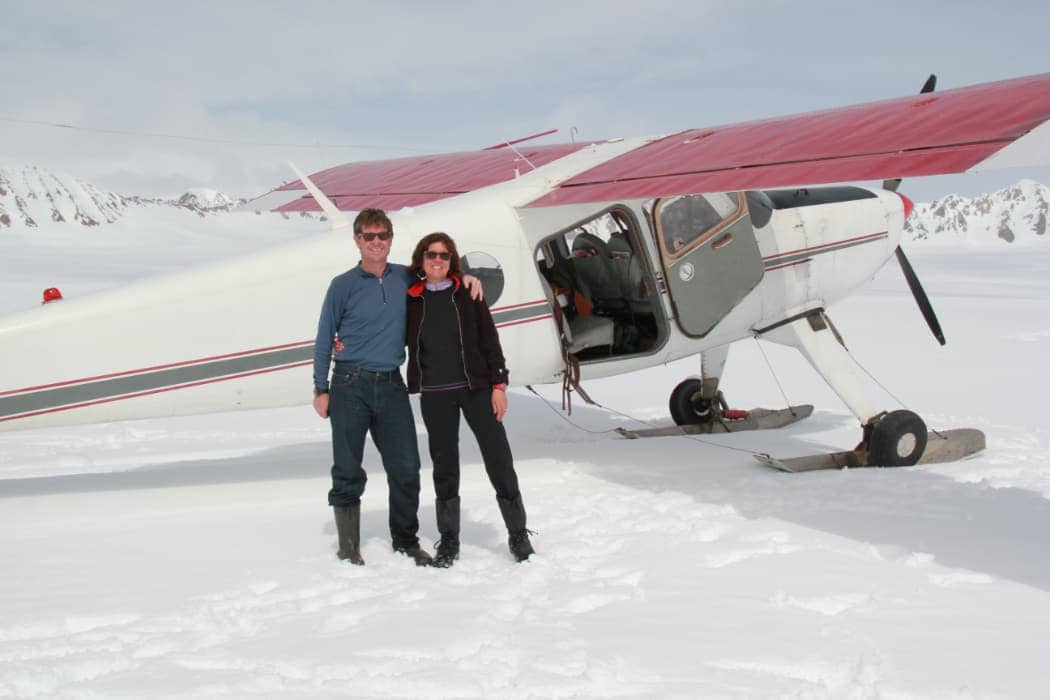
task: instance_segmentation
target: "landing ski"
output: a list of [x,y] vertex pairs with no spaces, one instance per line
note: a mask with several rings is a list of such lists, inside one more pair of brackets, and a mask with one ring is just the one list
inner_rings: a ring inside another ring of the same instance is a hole
[[808,404],[792,406],[784,409],[770,409],[758,408],[747,411],[746,416],[739,418],[730,418],[720,417],[708,423],[640,429],[633,430],[622,427],[615,428],[619,434],[629,439],[653,437],[737,432],[741,431],[779,428],[794,423],[811,415],[814,407]]
[[[986,444],[984,433],[976,429],[962,428],[929,432],[927,446],[917,464],[945,463],[959,460],[983,450]],[[782,471],[794,473],[819,470],[867,467],[879,467],[869,463],[869,457],[866,450],[856,449],[844,451],[790,458],[775,458],[765,454],[755,455],[756,459],[768,466]]]

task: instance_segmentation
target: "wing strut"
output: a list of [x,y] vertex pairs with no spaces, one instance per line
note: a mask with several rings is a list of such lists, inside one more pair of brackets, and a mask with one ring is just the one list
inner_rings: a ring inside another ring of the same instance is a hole
[[333,230],[351,226],[351,222],[319,188],[310,180],[308,176],[301,172],[293,162],[288,161],[289,165],[306,188],[331,221]]

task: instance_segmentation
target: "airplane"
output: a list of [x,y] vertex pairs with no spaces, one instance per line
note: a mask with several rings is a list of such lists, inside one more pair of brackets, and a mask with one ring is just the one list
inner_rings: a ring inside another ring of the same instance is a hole
[[[516,385],[557,384],[584,397],[583,382],[699,355],[701,376],[685,379],[670,392],[669,409],[679,432],[711,432],[780,425],[805,416],[813,407],[793,407],[769,416],[728,410],[719,386],[731,343],[756,337],[797,348],[858,419],[862,438],[855,449],[791,461],[760,455],[768,465],[789,471],[846,466],[902,466],[961,457],[984,447],[979,431],[929,432],[922,418],[908,410],[883,411],[867,394],[826,311],[866,282],[895,256],[932,330],[944,342],[936,317],[899,243],[912,202],[896,190],[901,178],[1050,163],[1050,73],[935,92],[933,75],[919,94],[839,108],[650,137],[529,145],[530,136],[479,150],[339,165],[279,187],[246,205],[251,209],[284,212],[324,211],[333,229],[253,254],[0,316],[0,431],[306,404],[312,400],[312,355],[318,310],[328,283],[357,259],[347,214],[369,206],[387,209],[396,231],[390,260],[407,262],[417,239],[436,230],[455,237],[467,271],[481,279]],[[847,184],[882,179],[881,188]]]

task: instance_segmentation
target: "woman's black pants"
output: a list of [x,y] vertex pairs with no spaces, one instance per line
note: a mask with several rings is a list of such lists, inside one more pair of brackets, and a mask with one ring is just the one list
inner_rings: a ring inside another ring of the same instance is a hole
[[503,424],[496,420],[491,404],[491,387],[472,390],[466,388],[444,391],[422,392],[420,400],[421,410],[428,434],[429,449],[433,465],[433,475],[436,500],[446,500],[458,497],[460,478],[459,442],[459,424],[461,411],[477,440],[489,479],[498,497],[511,500],[519,496],[519,487],[509,444]]

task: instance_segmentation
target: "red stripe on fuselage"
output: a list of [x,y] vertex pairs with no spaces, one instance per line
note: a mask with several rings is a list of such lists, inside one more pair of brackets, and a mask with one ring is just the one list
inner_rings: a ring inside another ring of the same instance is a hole
[[490,312],[495,313],[512,309],[547,303],[547,299],[542,299],[533,301],[499,307],[494,307],[490,309]]
[[522,320],[515,321],[497,325],[496,328],[502,328],[526,323],[530,323],[536,321],[553,318],[551,314],[540,316]]
[[779,253],[763,258],[764,262],[787,256],[813,252],[817,253],[828,248],[835,247],[850,243],[865,242],[868,240],[876,240],[888,236],[888,230],[876,233],[868,234],[811,247],[793,250]]

